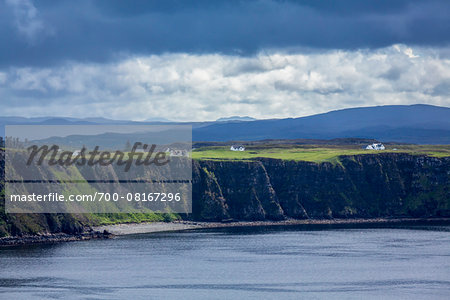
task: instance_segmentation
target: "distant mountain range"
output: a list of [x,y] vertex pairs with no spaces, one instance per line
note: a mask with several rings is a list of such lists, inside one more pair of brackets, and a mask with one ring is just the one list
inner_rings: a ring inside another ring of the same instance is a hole
[[167,122],[165,123],[170,122],[174,122],[166,118],[160,117],[151,117],[153,118],[149,118],[144,121],[145,122]]
[[[296,118],[261,120],[255,120],[249,117],[237,117],[221,118],[214,122],[190,122],[186,123],[164,122],[166,124],[180,124],[193,125],[193,141],[247,141],[267,139],[323,139],[346,138],[361,138],[374,139],[384,142],[397,142],[423,144],[450,144],[450,108],[418,104],[416,105],[394,105],[345,109],[304,117]],[[0,133],[4,136],[4,125],[10,124],[63,125],[116,124],[120,125],[159,124],[160,122],[154,121],[140,122],[121,120],[112,120],[101,118],[84,118],[86,119],[51,117],[28,118],[16,117],[0,117]]]
[[450,108],[419,104],[407,106],[400,105],[369,107],[345,109],[304,117],[283,119],[259,120],[251,122],[227,123],[222,124],[217,123],[195,129],[193,133],[193,140],[198,141],[254,140],[269,139],[296,139],[300,138],[313,139],[326,139],[354,137],[359,138],[370,138],[382,141],[390,141],[423,144],[450,144]]
[[247,116],[242,116],[244,117],[238,116],[233,116],[229,117],[226,117],[217,119],[216,122],[220,122],[235,121],[254,121],[257,119]]

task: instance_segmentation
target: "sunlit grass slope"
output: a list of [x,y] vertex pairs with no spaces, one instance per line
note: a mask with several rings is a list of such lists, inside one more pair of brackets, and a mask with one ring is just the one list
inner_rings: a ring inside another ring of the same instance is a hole
[[406,153],[416,155],[426,155],[438,157],[450,156],[450,145],[389,145],[386,150],[379,151],[362,149],[355,146],[329,146],[329,147],[309,145],[302,146],[296,145],[289,145],[285,146],[281,145],[272,146],[248,146],[245,151],[232,151],[227,147],[209,147],[197,149],[192,152],[192,159],[209,160],[249,160],[259,158],[270,158],[288,160],[317,162],[330,161],[336,161],[339,156],[346,155],[393,153]]

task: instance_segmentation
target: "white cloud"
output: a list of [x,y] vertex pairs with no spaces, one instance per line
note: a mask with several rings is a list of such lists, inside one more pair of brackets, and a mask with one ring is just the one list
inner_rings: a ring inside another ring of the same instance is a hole
[[393,45],[393,49],[394,49],[399,52],[403,53],[410,58],[415,58],[419,57],[419,55],[415,55],[412,48],[402,47],[402,45],[395,44],[397,45]]
[[232,115],[247,115],[259,118],[296,117],[348,107],[373,105],[426,103],[450,107],[450,59],[436,55],[435,49],[423,48],[413,49],[403,45],[396,45],[391,47],[372,51],[367,50],[349,51],[331,51],[318,54],[285,53],[278,51],[270,53],[264,52],[252,57],[229,56],[216,54],[203,55],[173,54],[133,57],[120,62],[105,64],[68,64],[54,68],[19,68],[3,70],[3,82],[0,97],[9,99],[2,103],[2,114],[29,116],[50,115],[84,117],[101,116],[109,118],[142,120],[151,117],[163,117],[174,120],[209,120]]
[[27,41],[32,44],[36,42],[39,35],[43,33],[48,35],[50,32],[49,28],[46,28],[43,21],[39,15],[39,12],[30,0],[6,0],[6,4],[11,7],[14,15],[16,28],[20,34],[24,36]]
[[0,85],[5,83],[7,79],[7,74],[3,72],[0,72]]

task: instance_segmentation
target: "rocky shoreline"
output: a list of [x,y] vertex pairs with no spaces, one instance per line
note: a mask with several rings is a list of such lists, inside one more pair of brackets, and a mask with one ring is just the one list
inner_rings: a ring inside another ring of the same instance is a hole
[[0,247],[36,244],[41,243],[51,243],[113,238],[117,236],[135,234],[144,234],[162,232],[169,232],[200,229],[208,229],[238,227],[286,226],[304,225],[305,226],[328,226],[351,225],[365,227],[363,226],[404,225],[450,225],[450,218],[376,218],[366,219],[361,218],[357,219],[305,219],[301,220],[293,219],[278,221],[246,221],[212,222],[179,221],[171,222],[131,223],[122,224],[108,225],[94,227],[84,233],[75,235],[71,234],[61,233],[34,235],[30,235],[7,237],[0,238]]
[[18,236],[4,237],[0,238],[0,247],[27,245],[35,244],[67,242],[76,241],[88,240],[93,239],[104,239],[113,237],[112,233],[106,232],[94,231],[90,231],[80,234],[54,233],[50,234],[46,233],[35,235],[28,235]]
[[366,219],[360,218],[358,219],[307,219],[301,220],[293,219],[278,221],[242,221],[220,222],[206,222],[184,221],[179,221],[167,223],[155,222],[157,223],[122,224],[102,226],[92,228],[95,230],[108,232],[114,235],[120,235],[137,234],[163,232],[202,229],[208,229],[234,227],[251,227],[270,226],[321,225],[354,225],[367,226],[404,224],[408,225],[415,224],[431,224],[440,222],[450,226],[450,218],[378,218]]

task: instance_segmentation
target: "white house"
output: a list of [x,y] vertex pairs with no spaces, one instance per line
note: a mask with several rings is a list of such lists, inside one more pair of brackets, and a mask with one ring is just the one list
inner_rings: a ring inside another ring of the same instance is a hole
[[231,151],[245,151],[245,147],[242,145],[232,145],[230,148]]
[[374,143],[370,145],[367,145],[365,149],[368,150],[385,150],[385,146],[381,143]]
[[184,149],[175,149],[167,148],[165,152],[170,154],[168,155],[171,156],[183,156],[188,157],[190,152]]

